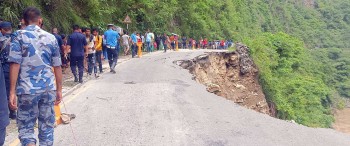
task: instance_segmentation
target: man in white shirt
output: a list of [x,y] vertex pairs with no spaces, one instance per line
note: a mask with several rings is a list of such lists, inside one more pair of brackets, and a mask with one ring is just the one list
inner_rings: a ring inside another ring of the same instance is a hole
[[149,53],[154,51],[153,50],[152,48],[153,48],[154,35],[149,29],[148,32],[146,36],[147,50]]
[[122,45],[124,49],[124,55],[128,55],[130,47],[129,43],[130,39],[130,35],[129,37],[128,32],[126,32],[122,37]]
[[88,51],[88,57],[87,55],[88,61],[88,75],[90,76],[92,75],[92,71],[94,70],[95,78],[98,78],[99,77],[97,73],[96,56],[95,44],[94,43],[95,39],[93,35],[91,34],[91,30],[90,28],[86,28],[85,32],[86,36],[87,45]]

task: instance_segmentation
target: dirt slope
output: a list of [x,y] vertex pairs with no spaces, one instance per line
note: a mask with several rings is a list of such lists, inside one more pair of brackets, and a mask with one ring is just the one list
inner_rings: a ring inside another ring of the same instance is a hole
[[243,45],[237,45],[237,50],[234,52],[214,52],[208,53],[204,55],[199,56],[191,60],[187,60],[177,61],[177,64],[184,68],[189,70],[194,76],[194,79],[200,83],[204,84],[207,88],[208,92],[210,92],[223,97],[245,107],[266,114],[273,115],[269,108],[264,95],[261,87],[258,80],[258,70],[256,66],[251,59],[248,54],[248,48]]

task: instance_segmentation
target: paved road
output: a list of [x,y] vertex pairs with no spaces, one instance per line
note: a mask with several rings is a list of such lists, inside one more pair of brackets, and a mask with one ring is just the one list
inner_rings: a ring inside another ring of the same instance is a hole
[[[192,80],[192,76],[187,71],[173,64],[173,60],[184,59],[190,59],[205,52],[203,51],[185,51],[164,53],[157,52],[139,59],[133,59],[117,66],[117,75],[106,73],[101,79],[90,81],[64,99],[67,105],[68,112],[76,114],[77,118],[71,122],[79,146],[105,146],[128,145],[190,145],[211,145],[219,146],[224,145],[275,146],[309,146],[313,145],[322,146],[343,146],[350,145],[350,135],[343,134],[329,129],[313,129],[279,120],[241,107],[228,100],[206,92],[205,87]],[[69,125],[60,125],[55,132],[55,146],[67,146],[74,145],[75,141]]]

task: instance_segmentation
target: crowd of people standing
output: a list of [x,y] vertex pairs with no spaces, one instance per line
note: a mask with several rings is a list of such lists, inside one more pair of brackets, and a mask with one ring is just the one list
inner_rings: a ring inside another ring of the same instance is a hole
[[[152,52],[155,50],[164,50],[165,53],[168,49],[172,50],[176,50],[176,48],[187,49],[227,49],[231,47],[233,47],[234,44],[232,40],[216,40],[210,41],[206,38],[201,38],[197,40],[193,38],[189,38],[185,36],[180,37],[180,36],[176,34],[172,34],[168,35],[167,33],[156,35],[149,30],[142,37],[142,42],[146,52]],[[143,38],[147,38],[145,42]]]
[[[120,29],[112,24],[108,24],[106,31],[101,36],[99,30],[95,28],[82,28],[78,25],[73,25],[71,34],[67,36],[59,34],[58,28],[53,28],[51,34],[43,29],[43,21],[40,10],[34,7],[30,7],[24,10],[22,22],[17,31],[13,32],[11,23],[1,20],[0,23],[0,125],[0,145],[4,144],[6,132],[6,128],[9,123],[9,119],[17,119],[17,124],[20,142],[24,145],[29,146],[33,146],[37,144],[37,139],[34,135],[34,127],[37,120],[39,133],[38,137],[39,141],[39,145],[53,145],[53,133],[55,120],[54,105],[58,105],[62,99],[62,68],[66,68],[70,67],[74,78],[74,82],[83,83],[83,75],[85,70],[89,76],[99,77],[99,73],[103,73],[102,64],[102,59],[108,60],[111,73],[116,73],[115,68],[116,67],[121,46],[123,47],[125,55],[128,55],[131,46],[132,57],[136,57],[136,43],[142,41],[140,35],[135,32],[129,36],[127,32],[121,33]],[[148,34],[146,42],[150,42],[154,38]]]
[[107,30],[101,35],[99,29],[95,28],[80,27],[79,25],[72,25],[72,32],[70,35],[59,34],[58,28],[52,28],[51,34],[43,29],[43,21],[40,10],[34,7],[29,7],[23,11],[23,18],[19,26],[17,31],[13,32],[11,23],[6,21],[0,20],[0,125],[0,145],[4,144],[6,128],[9,123],[9,119],[17,119],[17,125],[19,133],[19,138],[22,145],[33,146],[38,143],[34,134],[34,127],[37,120],[39,125],[39,133],[38,137],[40,145],[53,145],[53,133],[55,120],[54,105],[58,105],[62,99],[62,71],[70,67],[75,82],[83,83],[83,75],[85,71],[89,77],[93,76],[98,79],[103,70],[102,65],[104,60],[108,60],[109,67],[109,71],[114,74],[116,73],[115,68],[117,64],[119,54],[130,55],[130,53],[133,58],[137,56],[138,43],[142,50],[150,53],[156,50],[175,50],[178,48],[200,48],[225,49],[234,43],[231,41],[209,41],[205,39],[196,40],[175,34],[167,34],[157,35],[149,30],[144,33],[134,32],[131,34],[112,24],[107,24]]

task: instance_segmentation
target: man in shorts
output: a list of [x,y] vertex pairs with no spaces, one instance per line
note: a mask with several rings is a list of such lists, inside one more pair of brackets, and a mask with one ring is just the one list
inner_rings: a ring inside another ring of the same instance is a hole
[[129,37],[128,32],[126,32],[122,37],[122,45],[124,49],[124,55],[128,55],[130,48],[129,42],[130,40],[130,35]]

